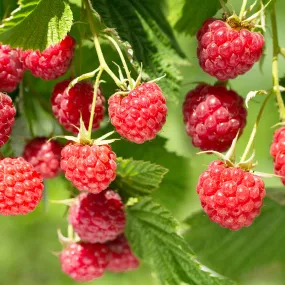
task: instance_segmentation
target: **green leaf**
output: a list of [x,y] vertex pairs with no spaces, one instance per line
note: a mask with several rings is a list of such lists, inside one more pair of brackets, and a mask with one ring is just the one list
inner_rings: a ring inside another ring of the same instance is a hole
[[165,17],[161,11],[160,1],[156,1],[146,0],[142,2],[134,0],[91,0],[92,4],[101,17],[107,27],[115,29],[122,40],[129,43],[133,50],[137,68],[142,62],[144,73],[144,80],[154,79],[162,76],[166,74],[165,78],[159,82],[159,84],[167,97],[174,100],[178,97],[182,78],[180,72],[176,66],[178,62],[185,63],[184,55],[178,45],[171,28]]
[[[187,33],[185,34],[195,35],[197,31],[202,25],[203,22],[207,19],[214,16],[221,7],[219,0],[210,0],[212,1],[204,0],[193,0],[189,1],[185,0],[180,2],[179,0],[178,5],[173,6],[173,11],[170,12],[173,14],[172,21],[175,23],[174,26],[177,31],[181,33]],[[182,11],[182,14],[177,11]]]
[[0,42],[7,44],[13,47],[20,47],[24,49],[43,50],[53,44],[60,42],[66,35],[70,31],[73,19],[72,12],[68,3],[66,0],[20,0],[18,9],[11,13],[11,17],[5,19],[0,27]]
[[138,161],[131,159],[122,159],[117,159],[118,164],[117,171],[117,177],[114,184],[121,190],[120,192],[123,196],[128,197],[135,197],[139,196],[150,195],[154,190],[158,188],[164,176],[168,171],[167,169],[159,165],[146,161]]
[[220,226],[210,221],[204,212],[200,212],[190,217],[186,222],[190,227],[185,237],[191,247],[197,255],[200,261],[207,266],[220,273],[233,279],[241,279],[247,273],[253,270],[261,267],[265,265],[285,265],[285,250],[284,246],[285,234],[284,226],[285,220],[285,207],[278,204],[270,199],[266,198],[260,215],[250,227],[242,229],[236,232],[221,228]]
[[202,271],[200,264],[196,261],[192,252],[184,239],[177,234],[176,230],[178,225],[176,221],[167,210],[155,203],[149,198],[143,198],[140,202],[131,207],[127,207],[127,225],[126,232],[136,255],[145,261],[151,264],[155,272],[158,276],[162,284],[179,285],[183,282],[190,285],[209,285],[232,284],[231,281],[211,276],[209,272]]

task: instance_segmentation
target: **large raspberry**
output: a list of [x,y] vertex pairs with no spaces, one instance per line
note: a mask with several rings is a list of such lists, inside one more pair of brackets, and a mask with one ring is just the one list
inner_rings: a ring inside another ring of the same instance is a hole
[[232,79],[240,75],[245,73],[251,69],[255,62],[259,60],[262,54],[264,43],[264,37],[259,32],[251,32],[246,29],[236,29],[232,28],[224,21],[213,19],[208,19],[203,24],[201,29],[197,33],[198,45],[197,54],[201,68],[206,72],[220,80]]
[[110,271],[115,273],[124,272],[137,269],[139,267],[140,263],[138,259],[132,252],[129,244],[127,240],[124,235],[123,235],[114,241],[108,243],[107,245],[110,251],[110,260],[107,269]]
[[60,262],[62,267],[62,271],[73,279],[78,282],[87,282],[102,277],[108,264],[109,256],[109,251],[107,246],[102,244],[77,243],[73,243],[62,251],[60,255]]
[[73,58],[75,45],[75,40],[70,36],[66,36],[60,43],[53,45],[49,46],[48,48],[41,52],[38,50],[34,51],[30,50],[22,52],[22,59],[25,67],[30,70],[35,77],[38,77],[44,80],[52,80],[64,75],[70,66],[71,62]]
[[106,189],[116,176],[116,156],[109,145],[99,145],[101,146],[93,145],[69,144],[64,147],[61,153],[62,158],[61,163],[61,167],[64,172],[67,179],[70,180],[77,189],[81,191],[88,191],[92,193],[97,194]]
[[167,110],[165,97],[164,97],[160,88],[156,83],[144,83],[133,90],[126,96],[114,94],[109,99],[109,115],[112,123],[115,127],[118,133],[130,141],[140,144],[148,140],[154,139],[156,135],[162,128],[166,121]]
[[98,194],[86,193],[82,193],[78,198],[75,204],[70,207],[69,221],[75,231],[83,241],[91,243],[104,243],[108,241],[116,239],[124,230],[126,222],[126,219],[124,211],[124,206],[119,195],[115,192],[111,190],[107,190]]
[[32,140],[26,145],[24,150],[23,157],[34,166],[35,170],[41,173],[42,177],[46,179],[55,177],[60,171],[60,165],[61,151],[63,146],[54,140],[48,141],[48,139],[43,137],[39,137]]
[[[93,98],[94,89],[91,83],[87,82],[79,82],[72,88],[67,92],[65,91],[70,82],[71,81],[66,80],[55,85],[51,100],[53,113],[58,120],[67,130],[76,134],[78,133],[78,129],[76,127],[80,128],[80,117],[81,115],[86,128],[88,128],[90,116],[90,112]],[[93,122],[93,131],[99,128],[101,123],[104,118],[105,106],[104,108],[105,100],[100,89],[98,89],[96,101],[95,114]]]
[[[14,118],[16,114],[16,110],[12,102],[12,99],[7,95],[0,92],[0,143],[0,147],[1,147],[7,142],[12,131],[12,127],[14,124],[15,120]],[[1,78],[0,81],[1,83]]]
[[23,65],[21,61],[21,54],[19,50],[17,49],[12,49],[10,46],[6,45],[1,45],[0,43],[0,91],[7,92],[13,92],[17,87],[18,83],[22,80],[22,76],[24,71]]
[[234,90],[228,90],[222,86],[198,85],[195,89],[191,90],[186,96],[183,106],[184,121],[187,134],[192,138],[192,142],[195,147],[198,147],[202,150],[213,150],[223,152],[229,148],[238,131],[240,131],[241,134],[246,123],[246,118],[247,112],[243,105],[243,98],[238,95]]
[[5,158],[0,161],[0,215],[24,215],[34,210],[40,201],[42,196],[43,188],[44,188],[41,175],[37,172],[35,170],[32,165],[20,157],[21,158]]
[[219,224],[223,227],[233,230],[238,230],[243,227],[249,227],[253,222],[254,218],[260,214],[260,210],[266,193],[263,180],[259,177],[238,167],[228,167],[221,161],[214,161],[209,165],[207,170],[200,175],[197,187],[197,191],[199,195],[202,207],[212,221]]
[[[282,127],[275,131],[273,141],[271,146],[270,151],[271,154],[274,159],[274,163],[275,173],[278,175],[285,177],[285,127]],[[285,186],[285,178],[280,179]]]

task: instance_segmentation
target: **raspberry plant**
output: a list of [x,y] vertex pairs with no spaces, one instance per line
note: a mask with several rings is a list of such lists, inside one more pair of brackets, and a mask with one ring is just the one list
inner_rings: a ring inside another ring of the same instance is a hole
[[[0,174],[0,219],[4,227],[2,242],[4,257],[8,249],[17,249],[17,261],[1,265],[3,282],[9,284],[23,283],[26,277],[28,284],[70,284],[91,281],[113,284],[119,283],[213,285],[262,283],[263,279],[273,278],[285,264],[282,244],[284,237],[284,182],[285,168],[284,129],[285,113],[282,76],[285,69],[279,55],[285,57],[284,39],[278,30],[285,5],[280,0],[256,1],[195,0],[191,1],[81,0],[4,0],[0,2],[0,143],[1,149]],[[18,277],[9,277],[10,264]],[[39,266],[53,268],[52,274]],[[264,268],[274,272],[268,277]]]

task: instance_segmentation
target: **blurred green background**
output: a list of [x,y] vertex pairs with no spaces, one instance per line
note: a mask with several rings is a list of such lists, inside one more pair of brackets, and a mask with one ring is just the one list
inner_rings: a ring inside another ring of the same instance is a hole
[[[1,230],[0,237],[0,284],[19,285],[68,285],[76,283],[61,273],[59,261],[51,252],[60,250],[60,245],[57,238],[56,229],[60,228],[65,232],[66,227],[65,206],[49,203],[47,213],[42,205],[32,214],[22,217],[0,217]],[[193,65],[181,67],[184,78],[178,105],[171,102],[168,103],[169,113],[166,125],[161,134],[167,141],[166,146],[168,151],[173,152],[185,158],[174,162],[177,173],[181,172],[188,181],[184,181],[185,186],[179,194],[176,187],[174,192],[170,183],[168,188],[163,186],[163,191],[155,193],[156,199],[165,204],[181,222],[192,213],[201,210],[195,190],[195,186],[199,175],[214,157],[208,155],[196,156],[197,149],[192,148],[189,138],[185,134],[182,118],[181,107],[185,94],[195,86],[192,82],[203,81],[214,84],[214,79],[206,75],[198,66],[196,55],[196,37],[177,35],[178,40],[183,50]],[[250,90],[269,89],[272,84],[271,67],[272,47],[270,23],[268,21],[266,35],[266,56],[261,72],[257,63],[249,73],[230,82],[230,86],[244,97]],[[278,113],[274,98],[268,103],[258,131],[255,146],[258,163],[258,171],[273,173],[273,164],[269,153],[269,149],[274,131],[271,127],[278,122]],[[264,268],[256,267],[252,272],[240,277],[239,284],[246,285],[278,285],[285,284],[284,268],[281,264],[273,263]],[[116,275],[108,274],[103,278],[94,282],[94,284],[105,285],[121,284],[154,285],[159,283],[147,265],[143,265],[138,271],[129,273]],[[258,97],[249,103],[249,110],[247,126],[238,144],[237,154],[241,155],[248,139],[263,97]],[[67,184],[61,176],[47,182],[49,198],[54,200],[68,197]],[[285,47],[285,36],[283,31],[285,24],[285,1],[277,1],[277,8],[280,45]],[[278,178],[265,179],[267,187],[281,188],[283,187]],[[280,75],[285,75],[285,60],[280,57]],[[169,0],[169,20],[177,0]],[[230,1],[238,12],[241,0]],[[171,203],[174,197],[176,203]],[[148,147],[152,147],[151,142]],[[280,243],[281,248],[284,243]],[[260,251],[265,249],[260,247]]]

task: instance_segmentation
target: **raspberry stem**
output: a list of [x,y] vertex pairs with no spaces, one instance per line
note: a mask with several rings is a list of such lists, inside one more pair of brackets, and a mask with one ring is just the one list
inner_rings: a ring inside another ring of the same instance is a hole
[[283,100],[281,95],[279,83],[278,64],[278,56],[280,52],[280,49],[278,39],[278,35],[276,18],[275,7],[275,2],[272,3],[271,16],[272,35],[273,39],[273,51],[272,66],[273,86],[273,93],[275,94],[278,105],[279,106],[280,120],[283,121],[285,120],[285,108]]
[[242,20],[244,17],[244,13],[246,9],[247,4],[247,0],[243,0],[241,8],[239,15],[239,18]]
[[285,56],[285,48],[280,48],[280,53],[284,58]]

